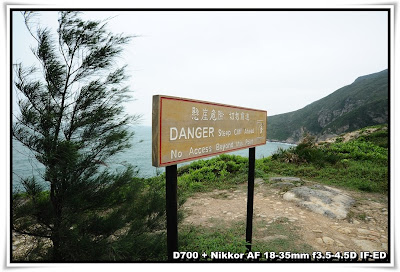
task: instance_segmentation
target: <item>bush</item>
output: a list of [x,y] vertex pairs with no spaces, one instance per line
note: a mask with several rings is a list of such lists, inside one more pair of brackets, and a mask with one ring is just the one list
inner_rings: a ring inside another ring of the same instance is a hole
[[223,154],[223,155],[206,160],[195,161],[188,165],[178,168],[178,185],[182,191],[190,195],[191,193],[206,190],[210,187],[227,187],[246,181],[246,177],[248,164],[248,159],[240,156],[230,155]]
[[355,140],[344,143],[335,143],[329,146],[329,153],[333,154],[341,159],[349,159],[358,160],[373,161],[379,164],[387,164],[388,160],[388,149],[373,144],[373,143],[360,140]]
[[326,163],[331,164],[336,164],[339,159],[335,154],[329,151],[323,147],[319,147],[315,142],[315,138],[307,134],[303,139],[300,144],[295,147],[290,148],[286,150],[280,149],[274,154],[272,156],[273,159],[278,160],[282,162],[288,163],[303,164],[312,163],[319,167],[324,167]]
[[387,148],[389,147],[389,137],[388,124],[383,124],[385,125],[381,125],[370,127],[365,128],[361,131],[364,131],[368,129],[374,128],[377,130],[373,132],[368,134],[364,134],[357,139],[357,140],[362,141],[369,142],[380,147]]

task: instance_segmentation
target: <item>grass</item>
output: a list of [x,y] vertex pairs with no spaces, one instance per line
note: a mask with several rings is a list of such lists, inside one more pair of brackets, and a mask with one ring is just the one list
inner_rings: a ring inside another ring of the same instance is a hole
[[280,217],[270,224],[266,226],[264,221],[260,221],[256,222],[254,235],[253,239],[254,247],[253,251],[268,252],[279,252],[290,251],[294,253],[310,253],[314,250],[311,246],[301,240],[299,234],[300,230],[297,226],[292,224],[286,217]]
[[[180,232],[180,238],[179,251],[199,252],[200,256],[204,251],[209,257],[212,252],[246,253],[246,249],[245,235],[246,231],[244,222],[236,222],[229,226],[223,223],[219,224],[213,228],[188,226],[183,226]],[[265,220],[255,221],[254,230],[252,240],[253,244],[252,249],[253,252],[276,252],[274,253],[284,252],[289,250],[293,253],[309,253],[313,252],[313,248],[299,239],[299,229],[288,221],[289,220],[283,216],[267,226]],[[203,261],[207,259],[199,259]]]
[[213,252],[221,252],[244,253],[246,252],[245,231],[245,225],[242,223],[236,223],[231,226],[227,226],[220,224],[212,228],[197,226],[185,226],[180,230],[179,251],[195,251],[201,253],[205,252],[209,255]]
[[294,176],[299,177],[329,185],[333,185],[355,190],[369,192],[376,192],[385,193],[388,189],[388,167],[376,165],[373,161],[355,162],[350,160],[343,162],[321,169],[318,165],[310,164],[302,164],[298,165],[292,164],[283,164],[280,162],[267,158],[258,163],[258,167],[264,169],[269,169],[268,175],[265,174],[261,176],[265,179],[265,177],[277,175],[288,176]]

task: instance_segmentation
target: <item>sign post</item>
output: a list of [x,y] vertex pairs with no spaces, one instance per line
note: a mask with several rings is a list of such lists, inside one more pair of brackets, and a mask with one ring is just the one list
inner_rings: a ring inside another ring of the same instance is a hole
[[171,261],[173,260],[173,252],[178,250],[178,238],[177,215],[177,165],[166,166],[166,206],[167,228],[167,250],[168,260]]
[[167,222],[167,237],[168,259],[173,261],[173,252],[178,250],[177,205],[177,164],[243,149],[249,149],[248,198],[246,230],[246,241],[248,245],[247,250],[251,251],[254,189],[255,147],[266,144],[267,111],[266,111],[184,98],[156,95],[153,97],[152,130],[152,164],[156,167],[166,167],[166,200]]
[[248,180],[248,189],[247,210],[246,231],[246,242],[247,252],[251,252],[252,234],[252,227],[253,213],[254,191],[254,187],[255,165],[255,147],[249,149],[249,159]]

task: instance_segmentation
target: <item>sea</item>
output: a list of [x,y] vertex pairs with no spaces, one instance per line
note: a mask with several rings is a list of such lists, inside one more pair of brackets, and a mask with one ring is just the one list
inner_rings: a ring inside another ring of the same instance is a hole
[[[163,172],[165,168],[164,167],[158,168],[152,166],[152,127],[148,126],[137,126],[129,128],[136,134],[131,138],[132,143],[132,147],[113,157],[112,162],[107,162],[107,166],[117,171],[121,171],[125,168],[127,164],[131,164],[135,166],[138,171],[138,176],[141,177],[146,178],[154,176]],[[19,142],[13,139],[12,142],[12,184],[13,192],[23,191],[23,187],[21,184],[21,179],[34,176],[38,181],[42,180],[44,187],[48,186],[41,177],[43,176],[44,166],[36,160],[33,153]],[[264,145],[256,147],[256,159],[264,158],[270,156],[279,149],[287,149],[294,145],[291,144],[275,142],[268,142]],[[244,157],[248,157],[248,149],[236,151],[229,153],[230,154],[239,155]],[[177,165],[179,167],[189,163],[188,162]]]

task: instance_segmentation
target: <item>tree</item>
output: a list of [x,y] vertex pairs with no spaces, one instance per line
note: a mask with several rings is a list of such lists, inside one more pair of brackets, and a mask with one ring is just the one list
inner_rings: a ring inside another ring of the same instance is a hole
[[[113,34],[106,30],[106,21],[84,21],[78,12],[64,11],[59,13],[57,39],[53,38],[51,30],[35,24],[36,13],[32,12],[24,12],[25,24],[38,45],[32,50],[39,62],[40,69],[33,67],[26,68],[20,63],[15,65],[15,87],[22,96],[18,101],[20,112],[12,129],[12,136],[33,152],[37,160],[45,166],[43,178],[48,187],[44,187],[41,182],[33,177],[21,180],[26,192],[14,195],[12,201],[12,227],[14,231],[35,237],[51,239],[51,246],[44,259],[59,261],[82,261],[127,259],[134,245],[123,242],[117,237],[124,237],[133,241],[142,234],[160,228],[160,218],[164,217],[163,204],[160,208],[153,206],[159,202],[164,203],[156,186],[151,186],[142,180],[137,179],[133,182],[133,167],[129,166],[124,172],[113,172],[105,165],[116,154],[129,147],[129,138],[133,135],[127,130],[127,126],[139,118],[125,114],[122,104],[131,98],[128,87],[124,86],[127,78],[125,70],[127,66],[117,67],[116,60],[132,37]],[[146,202],[150,198],[153,202]]]

